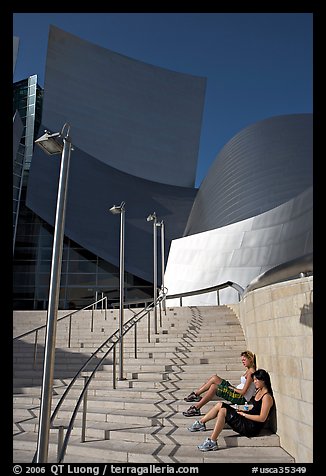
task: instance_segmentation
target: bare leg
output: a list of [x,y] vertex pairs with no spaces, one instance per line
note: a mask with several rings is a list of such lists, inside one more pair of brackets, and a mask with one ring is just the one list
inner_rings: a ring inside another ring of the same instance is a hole
[[206,393],[199,402],[195,403],[194,405],[198,410],[208,402],[212,400],[216,393],[216,385],[218,384],[212,383]]
[[199,420],[201,423],[205,423],[213,419],[218,415],[222,408],[222,402],[219,402],[213,407]]
[[220,377],[216,375],[213,375],[208,379],[209,380],[205,383],[195,391],[196,395],[200,395],[204,392],[208,390],[211,386],[213,384],[217,385],[221,383],[222,379]]
[[218,411],[217,418],[215,424],[214,429],[211,435],[211,440],[212,440],[216,441],[219,435],[223,429],[225,424],[226,410],[226,409],[227,408],[223,407]]

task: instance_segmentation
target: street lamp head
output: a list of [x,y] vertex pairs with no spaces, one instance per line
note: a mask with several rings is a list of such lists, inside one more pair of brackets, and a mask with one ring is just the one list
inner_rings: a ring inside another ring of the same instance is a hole
[[118,206],[114,205],[108,210],[113,214],[120,214],[124,211],[125,207],[125,202],[121,202],[122,203]]
[[45,134],[43,134],[39,139],[35,140],[35,144],[36,144],[44,151],[48,154],[50,155],[54,155],[62,153],[63,149],[63,147],[62,143],[57,140],[61,135],[60,133],[55,133],[51,134],[49,131],[45,130]]
[[[35,139],[35,143],[44,151],[48,154],[51,155],[61,154],[63,151],[63,145],[62,141],[57,140],[62,137],[66,140],[69,140],[69,135],[70,127],[69,123],[66,122],[63,126],[60,132],[55,133],[51,133],[45,129],[45,134],[36,140]],[[71,151],[73,148],[70,143]],[[64,136],[64,134],[66,128],[66,132]]]
[[156,220],[157,216],[156,218],[156,213],[154,212],[148,216],[147,219],[148,222]]

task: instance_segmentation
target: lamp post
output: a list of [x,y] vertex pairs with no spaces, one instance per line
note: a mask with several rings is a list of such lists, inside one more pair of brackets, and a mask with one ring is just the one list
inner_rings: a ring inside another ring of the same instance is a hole
[[[161,222],[159,222],[155,225],[161,229],[161,288],[164,293],[164,284],[165,264],[165,246],[164,248],[165,242],[165,235],[164,222],[162,219]],[[163,308],[165,312],[166,310],[166,303],[164,299],[163,301]]]
[[124,314],[124,253],[125,231],[125,202],[121,202],[120,206],[113,205],[109,211],[113,214],[120,214],[120,252],[119,277],[120,275],[119,284],[119,336],[120,340],[119,347],[119,380],[124,380],[123,373],[123,336]]
[[154,212],[148,216],[147,219],[148,222],[153,221],[153,286],[154,290],[153,294],[154,302],[154,323],[155,335],[157,332],[157,309],[156,305],[157,295],[157,225],[157,217],[155,212]]
[[39,146],[49,155],[53,155],[61,153],[60,173],[58,187],[53,244],[48,303],[46,331],[44,361],[38,435],[36,461],[38,463],[46,463],[48,458],[49,435],[50,429],[50,419],[52,398],[56,333],[57,318],[59,298],[62,257],[66,203],[70,158],[72,147],[71,141],[69,135],[70,125],[65,123],[60,133],[56,133],[52,134],[48,131],[34,142]]

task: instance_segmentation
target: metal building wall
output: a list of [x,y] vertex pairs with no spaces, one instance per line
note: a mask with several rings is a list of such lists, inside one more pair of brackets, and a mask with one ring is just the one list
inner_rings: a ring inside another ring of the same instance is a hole
[[[165,283],[171,295],[201,289],[212,286],[228,281],[232,281],[245,288],[255,277],[271,268],[280,264],[313,252],[313,188],[310,187],[296,197],[281,205],[256,216],[223,227],[177,239],[172,241],[165,274]],[[216,293],[183,298],[183,305],[208,305],[217,303]],[[220,293],[220,304],[233,303],[238,302],[238,296],[235,290],[227,288]],[[179,305],[179,300],[169,300],[169,305]]]
[[206,79],[165,69],[136,60],[90,43],[51,25],[49,37],[44,90],[43,121],[52,131],[60,130],[65,122],[70,122],[74,144],[88,154],[109,165],[127,173],[149,180],[172,185],[190,187],[194,186],[195,181]]
[[242,130],[229,141],[217,156],[199,190],[185,230],[185,236],[221,227],[253,217],[282,204],[298,195],[313,184],[313,125],[312,114],[294,114],[273,117],[254,124]]
[[[74,150],[71,154],[65,227],[65,235],[96,255],[119,267],[119,232],[120,220],[108,211],[113,204],[119,205],[122,201],[126,201],[125,228],[125,270],[150,282],[153,280],[153,224],[146,221],[147,216],[155,211],[159,220],[165,220],[165,253],[167,257],[171,240],[182,235],[197,189],[162,184],[133,176],[109,166],[87,154],[74,145]],[[29,208],[48,223],[53,225],[55,212],[60,156],[49,156],[36,147],[29,175],[26,204]],[[71,133],[73,145],[74,143],[73,129]]]
[[19,47],[19,41],[20,41],[19,37],[15,36],[13,36],[13,73],[14,75],[17,59]]

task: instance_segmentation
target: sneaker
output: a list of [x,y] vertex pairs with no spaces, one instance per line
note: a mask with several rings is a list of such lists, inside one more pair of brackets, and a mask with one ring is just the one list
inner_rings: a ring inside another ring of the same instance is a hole
[[200,401],[202,397],[199,396],[194,393],[196,392],[191,392],[188,396],[183,399],[187,402],[196,402]]
[[198,445],[198,449],[205,452],[208,451],[213,451],[218,449],[217,441],[212,440],[209,438],[208,438],[200,445]]
[[201,416],[201,414],[200,409],[199,409],[194,406],[190,406],[188,410],[183,412],[183,415],[187,417],[200,416]]
[[187,429],[191,432],[204,431],[206,431],[206,427],[205,423],[203,423],[197,420]]

